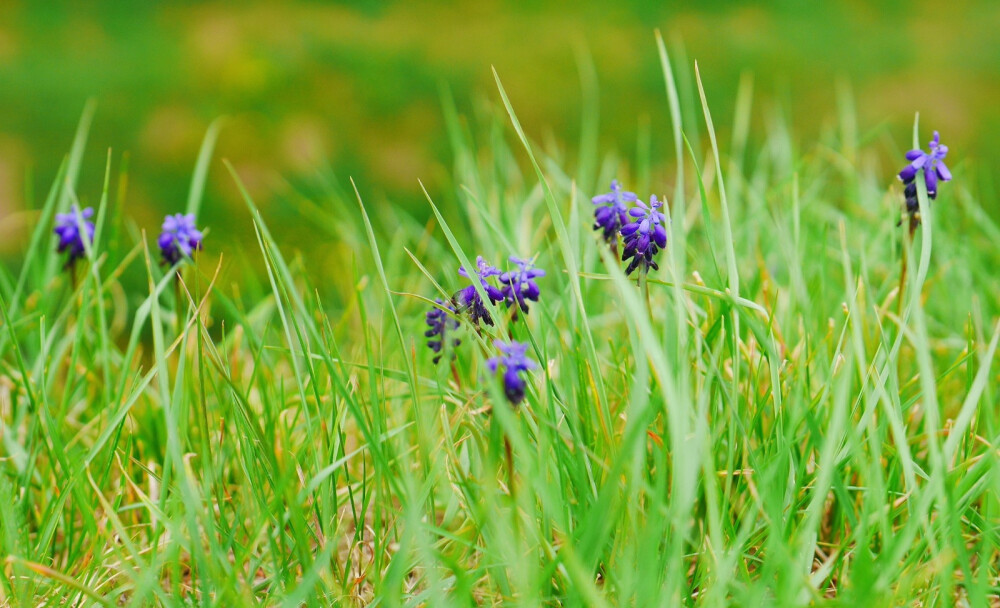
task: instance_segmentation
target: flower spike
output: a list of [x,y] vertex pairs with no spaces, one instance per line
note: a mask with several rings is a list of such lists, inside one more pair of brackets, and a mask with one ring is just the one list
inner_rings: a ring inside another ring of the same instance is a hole
[[[471,322],[478,327],[480,321],[491,327],[494,323],[489,312],[476,289],[475,284],[471,284],[455,294],[454,299],[458,304],[459,311],[468,313]],[[476,262],[477,267],[475,273],[483,290],[492,303],[503,302],[504,296],[500,289],[489,282],[490,277],[500,276],[502,272],[485,261],[483,257],[479,255]],[[472,279],[472,278],[463,266],[459,270],[459,275]]]
[[505,395],[511,404],[517,405],[524,399],[527,384],[520,374],[538,368],[537,363],[526,356],[528,344],[514,341],[508,343],[498,340],[493,343],[501,354],[493,357],[487,361],[487,365],[491,372],[497,374],[503,367],[503,373],[502,377]]
[[[440,360],[447,341],[451,340],[451,347],[454,348],[460,344],[460,339],[450,337],[451,332],[459,327],[459,320],[441,308],[433,307],[426,314],[426,323],[429,327],[424,334],[428,340],[427,345],[435,354],[433,361],[436,365]],[[455,307],[438,298],[434,302],[453,313],[455,312]]]
[[509,261],[517,266],[516,270],[505,272],[498,276],[501,287],[501,291],[507,306],[517,304],[521,311],[527,314],[529,309],[526,300],[537,302],[541,291],[534,279],[545,276],[545,270],[534,268],[533,261],[510,256]]
[[637,207],[630,210],[629,214],[634,220],[624,226],[621,230],[625,245],[621,261],[631,260],[626,270],[627,275],[641,267],[645,272],[650,268],[655,269],[659,268],[654,258],[659,251],[666,246],[667,234],[665,226],[666,216],[657,210],[663,206],[663,202],[659,201],[655,195],[651,195],[649,206],[637,200]]
[[906,210],[910,218],[910,224],[911,232],[920,223],[916,181],[918,173],[922,170],[928,197],[931,201],[937,198],[938,190],[938,183],[952,180],[952,174],[944,162],[948,152],[948,147],[940,143],[940,137],[938,132],[934,131],[933,139],[929,143],[929,152],[925,152],[921,149],[913,149],[904,154],[909,163],[898,174],[898,178],[904,183],[904,195],[906,203]]
[[628,221],[628,208],[626,203],[638,201],[637,195],[633,192],[624,191],[617,180],[612,180],[610,187],[610,192],[592,198],[593,205],[598,205],[594,212],[595,219],[594,230],[603,230],[603,239],[609,243],[617,243],[618,234],[621,229]]
[[175,264],[184,258],[190,258],[193,252],[202,248],[203,233],[195,227],[195,216],[191,214],[181,214],[167,215],[162,225],[162,231],[158,239],[158,243],[164,263],[170,265]]
[[90,220],[94,215],[94,208],[86,207],[82,211],[74,204],[68,213],[61,213],[56,215],[54,233],[59,236],[58,252],[68,252],[67,267],[71,268],[77,260],[84,257],[86,253],[86,244],[92,244],[95,232],[95,224]]

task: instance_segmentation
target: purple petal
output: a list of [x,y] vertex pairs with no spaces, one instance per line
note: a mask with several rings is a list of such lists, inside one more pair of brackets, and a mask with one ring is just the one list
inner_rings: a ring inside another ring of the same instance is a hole
[[910,165],[908,165],[899,172],[898,177],[901,181],[906,182],[912,181],[915,177],[918,169]]
[[927,189],[928,195],[932,198],[936,196],[937,192],[937,175],[936,171],[924,171],[925,181]]
[[667,234],[665,229],[662,225],[658,224],[655,228],[653,235],[654,239],[658,246],[662,248],[666,246],[667,238]]
[[523,400],[525,389],[525,382],[518,374],[517,369],[509,368],[505,371],[503,379],[504,383],[505,393],[509,400],[516,404]]
[[484,290],[490,298],[491,300],[498,301],[503,301],[504,297],[503,293],[497,288],[492,285],[484,285]]

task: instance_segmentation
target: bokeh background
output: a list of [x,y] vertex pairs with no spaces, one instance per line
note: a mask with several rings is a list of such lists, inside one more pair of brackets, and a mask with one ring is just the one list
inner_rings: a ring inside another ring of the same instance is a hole
[[[804,146],[836,120],[838,82],[850,86],[862,132],[890,132],[906,148],[914,111],[920,111],[925,129],[939,128],[956,161],[967,158],[980,168],[977,179],[989,180],[1000,163],[1000,3],[995,0],[917,0],[810,2],[592,2],[545,0],[503,2],[494,0],[325,3],[296,0],[277,2],[124,2],[3,0],[0,13],[0,257],[16,258],[26,239],[26,199],[41,199],[68,149],[86,99],[95,97],[98,106],[79,187],[85,202],[98,198],[107,149],[129,155],[128,211],[138,225],[155,231],[164,213],[182,208],[201,139],[213,118],[229,115],[215,156],[233,161],[281,238],[306,249],[316,236],[288,201],[289,186],[320,171],[343,180],[353,175],[370,205],[402,205],[418,216],[427,212],[416,180],[423,179],[432,191],[444,183],[451,163],[441,107],[443,86],[452,92],[461,113],[472,114],[499,102],[489,66],[497,68],[529,133],[572,151],[581,129],[581,66],[594,66],[599,90],[601,146],[633,155],[640,125],[649,125],[653,164],[670,161],[669,122],[653,32],[658,27],[675,50],[683,49],[689,65],[697,58],[722,139],[730,125],[738,83],[744,74],[754,75],[754,114],[751,138],[763,138],[761,128],[776,111],[786,117]],[[217,242],[254,234],[230,178],[217,159],[212,165],[202,223],[214,225]],[[996,216],[997,202],[984,199],[983,205]]]

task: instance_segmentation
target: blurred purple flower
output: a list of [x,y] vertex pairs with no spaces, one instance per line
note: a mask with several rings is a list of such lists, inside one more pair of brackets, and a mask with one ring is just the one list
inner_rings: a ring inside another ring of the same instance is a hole
[[646,272],[650,268],[656,270],[658,266],[654,258],[660,249],[666,246],[667,238],[666,229],[664,225],[666,218],[664,214],[656,210],[664,204],[651,194],[649,207],[641,201],[637,201],[637,207],[630,209],[629,214],[634,220],[623,227],[620,232],[624,238],[624,247],[622,261],[631,260],[626,270],[626,275],[630,274],[637,268],[642,267]]
[[623,191],[618,181],[613,179],[610,186],[611,192],[599,195],[592,198],[593,205],[600,205],[594,212],[595,219],[594,230],[603,230],[603,239],[610,243],[615,241],[620,230],[628,221],[627,210],[628,212],[627,202],[634,202],[639,199],[634,192]]
[[[459,320],[441,308],[434,307],[426,313],[426,324],[430,327],[424,334],[428,339],[427,346],[437,355],[432,359],[435,364],[440,362],[442,351],[445,347],[446,341],[451,340],[451,347],[459,346],[460,342],[459,338],[449,338],[448,334],[459,326]],[[454,307],[440,299],[434,301],[453,313],[455,312]]]
[[526,388],[526,381],[521,377],[521,373],[537,368],[538,364],[526,356],[528,344],[514,341],[508,343],[498,340],[493,343],[502,354],[488,359],[487,366],[495,376],[502,366],[503,370],[503,383],[505,395],[513,405],[517,405],[524,399]]
[[195,250],[200,250],[202,246],[203,234],[195,227],[195,216],[191,214],[182,214],[166,215],[162,227],[162,231],[158,239],[158,243],[164,262],[169,265],[175,264],[183,258],[190,258]]
[[513,257],[508,260],[518,266],[516,270],[504,272],[498,277],[502,293],[508,307],[516,303],[522,312],[527,313],[529,309],[526,300],[538,302],[540,291],[534,279],[545,276],[545,271],[534,267],[532,261]]
[[[470,284],[455,294],[455,300],[459,306],[459,311],[468,312],[471,322],[478,326],[480,320],[487,325],[493,326],[494,322],[489,312],[476,289],[474,284]],[[477,266],[476,275],[483,290],[487,295],[491,302],[496,303],[504,300],[504,296],[500,289],[488,282],[489,278],[502,274],[500,270],[492,266],[479,256],[476,261]],[[459,270],[459,275],[473,279],[462,266]]]
[[58,252],[68,251],[69,255],[66,266],[72,266],[76,260],[85,256],[86,249],[84,238],[88,244],[92,244],[95,231],[95,225],[90,219],[95,215],[92,206],[81,210],[74,204],[69,212],[56,214],[54,233],[59,236]]
[[[909,185],[913,183],[919,170],[923,170],[924,178],[929,199],[936,199],[938,181],[950,181],[952,176],[944,161],[948,151],[948,147],[940,143],[939,133],[935,130],[933,139],[929,143],[930,152],[926,153],[921,149],[910,150],[906,154],[906,158],[911,162],[899,172],[898,177],[904,184]],[[914,198],[916,193],[914,187],[913,192]]]

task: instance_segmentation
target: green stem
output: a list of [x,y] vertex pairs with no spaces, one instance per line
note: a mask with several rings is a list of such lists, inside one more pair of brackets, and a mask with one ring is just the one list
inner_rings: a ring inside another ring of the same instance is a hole
[[179,332],[181,321],[181,287],[180,282],[181,280],[180,271],[178,268],[175,272],[174,281],[174,319],[173,328],[175,337]]
[[511,444],[509,439],[505,433],[503,438],[508,479],[508,492],[513,500],[515,497],[514,463]]
[[641,291],[644,295],[648,314],[652,321],[652,312],[649,288],[647,277],[648,270],[644,265],[640,270],[638,281],[638,285]]

